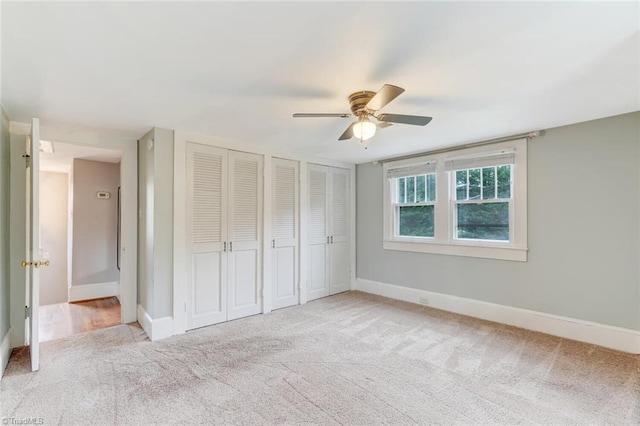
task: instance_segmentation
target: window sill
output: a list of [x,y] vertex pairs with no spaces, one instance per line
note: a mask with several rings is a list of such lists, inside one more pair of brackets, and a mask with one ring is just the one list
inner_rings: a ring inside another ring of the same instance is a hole
[[383,241],[383,249],[388,250],[393,250],[448,255],[482,258],[525,262],[527,262],[528,248],[485,246],[458,244],[445,244],[430,242],[412,242],[390,241]]

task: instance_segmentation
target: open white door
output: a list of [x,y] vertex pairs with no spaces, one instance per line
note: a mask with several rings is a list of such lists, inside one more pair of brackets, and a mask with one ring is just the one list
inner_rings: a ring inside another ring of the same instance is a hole
[[39,231],[39,124],[38,118],[33,118],[30,136],[26,142],[26,250],[26,257],[22,264],[26,269],[26,279],[27,305],[26,309],[28,321],[27,332],[27,337],[30,350],[31,367],[32,371],[38,371],[39,365],[39,266],[48,266],[48,262],[40,262],[39,257],[40,238]]

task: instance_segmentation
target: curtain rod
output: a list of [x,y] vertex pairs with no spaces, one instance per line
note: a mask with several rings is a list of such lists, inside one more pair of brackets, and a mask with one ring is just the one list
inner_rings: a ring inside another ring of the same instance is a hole
[[530,139],[535,137],[544,135],[545,131],[541,130],[513,135],[511,136],[498,138],[450,147],[412,154],[375,161],[372,163],[376,164],[378,163],[383,164],[387,162],[396,161],[424,156],[427,155],[431,155],[460,150],[475,147],[487,145],[501,142],[505,142],[525,138]]

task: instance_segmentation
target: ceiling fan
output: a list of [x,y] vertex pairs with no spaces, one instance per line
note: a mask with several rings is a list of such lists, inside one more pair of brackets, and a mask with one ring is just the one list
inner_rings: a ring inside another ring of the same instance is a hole
[[[367,149],[366,141],[375,135],[377,128],[382,128],[390,126],[394,123],[406,124],[423,126],[429,123],[433,117],[382,113],[377,112],[405,91],[404,89],[390,84],[385,84],[378,92],[368,91],[360,91],[352,93],[348,98],[352,113],[297,113],[293,114],[293,118],[348,118],[353,116],[357,116],[357,121],[351,123],[345,131],[339,138],[339,140],[346,140],[356,136]],[[371,121],[370,117],[374,118],[376,122]]]

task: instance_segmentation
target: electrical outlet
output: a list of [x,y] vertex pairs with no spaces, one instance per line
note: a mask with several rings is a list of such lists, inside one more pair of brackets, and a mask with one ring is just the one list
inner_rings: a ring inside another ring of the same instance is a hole
[[429,299],[425,297],[420,297],[419,299],[419,303],[423,305],[429,305]]

